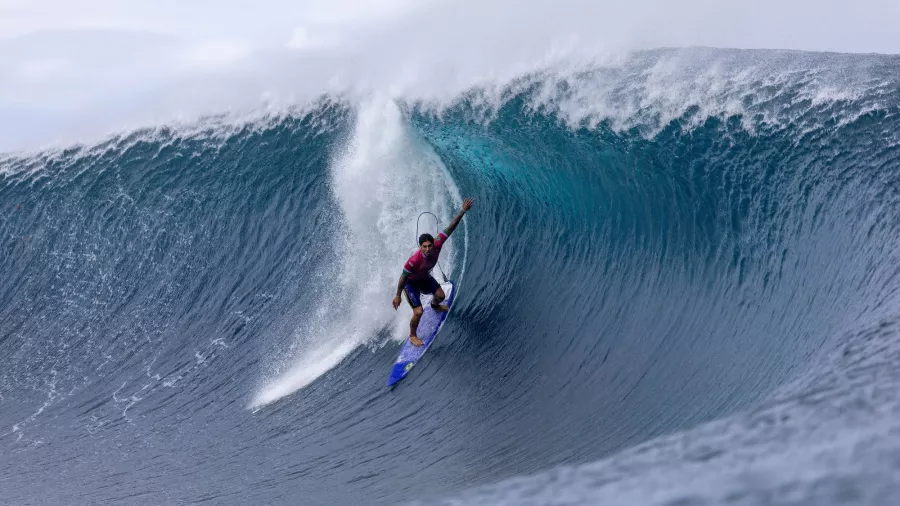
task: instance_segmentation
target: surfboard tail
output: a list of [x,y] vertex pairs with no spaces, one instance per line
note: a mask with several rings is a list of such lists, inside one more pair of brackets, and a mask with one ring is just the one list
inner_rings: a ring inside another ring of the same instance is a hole
[[392,369],[387,382],[387,386],[392,386],[397,383],[405,377],[408,373],[410,369],[414,366],[415,362],[413,361],[405,361],[407,362],[396,363]]

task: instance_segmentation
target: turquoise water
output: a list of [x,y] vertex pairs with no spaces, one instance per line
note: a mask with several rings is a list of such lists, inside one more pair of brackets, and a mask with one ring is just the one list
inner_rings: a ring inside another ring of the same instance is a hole
[[[0,157],[0,266],[5,277],[0,292],[0,499],[12,503],[103,502],[142,503],[390,503],[450,497],[448,503],[620,504],[887,504],[897,491],[897,323],[900,100],[896,58],[766,51],[692,50],[641,53],[622,65],[563,76],[550,73],[524,77],[493,103],[475,89],[436,114],[428,104],[398,100],[375,106],[327,100],[307,112],[239,124],[139,130],[90,145]],[[460,287],[453,314],[430,351],[393,392],[383,386],[409,315],[390,311],[391,291],[414,241],[415,215],[433,209],[446,224],[466,195],[477,200],[443,260]],[[660,76],[661,63],[675,56],[682,68]]]

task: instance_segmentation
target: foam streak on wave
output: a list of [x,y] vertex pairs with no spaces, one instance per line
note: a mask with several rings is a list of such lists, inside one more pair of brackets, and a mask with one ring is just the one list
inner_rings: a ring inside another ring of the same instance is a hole
[[[389,100],[373,100],[359,109],[352,137],[345,149],[336,155],[332,164],[332,189],[340,205],[341,239],[337,250],[332,252],[332,261],[312,279],[329,287],[309,320],[302,323],[295,333],[292,356],[285,359],[287,370],[260,391],[251,403],[254,407],[274,401],[309,384],[338,364],[356,348],[366,343],[377,344],[378,329],[388,329],[393,339],[403,338],[408,327],[408,312],[404,306],[396,313],[389,304],[402,264],[415,247],[415,217],[422,211],[433,211],[445,224],[460,200],[459,193],[440,161],[423,142],[412,137],[396,104]],[[450,241],[442,254],[443,266],[453,266],[458,243]]]

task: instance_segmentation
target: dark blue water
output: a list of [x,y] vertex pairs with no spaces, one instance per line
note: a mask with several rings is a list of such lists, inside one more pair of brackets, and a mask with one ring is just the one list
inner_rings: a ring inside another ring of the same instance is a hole
[[[562,504],[887,504],[900,498],[898,294],[898,211],[900,207],[900,60],[894,57],[710,50],[645,52],[622,64],[563,76],[550,73],[525,77],[507,87],[499,103],[476,89],[436,115],[426,104],[402,102],[356,104],[324,101],[306,112],[247,123],[141,130],[90,145],[0,157],[0,503],[177,503],[380,504],[450,498],[449,503]],[[466,195],[477,199],[441,261],[460,287],[453,313],[425,358],[396,389],[383,387],[409,314],[389,309],[396,278],[414,243],[415,216],[433,209],[445,224]]]

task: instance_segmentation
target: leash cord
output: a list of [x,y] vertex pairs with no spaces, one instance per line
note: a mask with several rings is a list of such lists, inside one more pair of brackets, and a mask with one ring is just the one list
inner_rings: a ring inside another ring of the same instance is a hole
[[[423,215],[428,214],[434,217],[436,224],[436,228],[440,230],[440,223],[436,215],[428,211],[420,213],[417,219],[417,223],[416,234],[415,239],[417,247],[421,245],[418,244],[419,230],[419,221]],[[443,278],[444,282],[447,282],[448,280],[446,275],[442,269],[438,259],[437,266]]]

